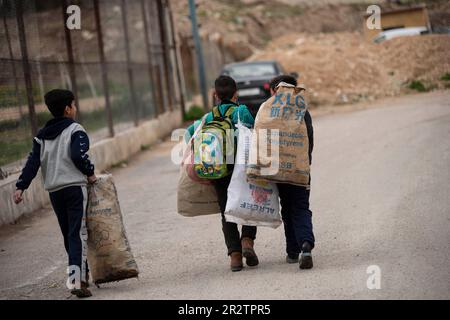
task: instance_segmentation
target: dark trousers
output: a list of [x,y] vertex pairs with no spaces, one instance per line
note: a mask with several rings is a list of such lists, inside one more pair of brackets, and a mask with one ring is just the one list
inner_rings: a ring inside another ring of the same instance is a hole
[[86,281],[87,265],[87,231],[85,222],[87,199],[87,194],[86,187],[82,186],[70,186],[54,192],[49,193],[52,206],[56,214],[64,240],[64,244],[68,257],[68,265],[73,268],[75,266],[79,268],[81,281]]
[[224,214],[225,210],[227,201],[227,190],[231,180],[231,174],[223,178],[215,180],[214,183],[215,188],[218,198],[219,206],[221,211],[222,217],[222,228],[225,240],[226,245],[228,250],[228,256],[233,252],[242,252],[241,239],[247,237],[253,240],[256,238],[257,227],[253,226],[247,226],[243,225],[242,228],[241,237],[236,223],[226,222]]
[[314,248],[315,237],[314,239],[312,220],[312,213],[309,207],[310,190],[303,187],[287,184],[277,184],[279,190],[280,202],[282,208],[281,213],[284,225],[286,241],[286,251],[288,255],[297,256],[301,251],[301,246],[306,241],[310,243]]

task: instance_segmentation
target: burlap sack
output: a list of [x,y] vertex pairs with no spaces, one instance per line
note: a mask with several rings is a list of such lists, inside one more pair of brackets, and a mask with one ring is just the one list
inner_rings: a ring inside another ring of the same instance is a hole
[[130,248],[123,223],[122,217],[116,190],[111,174],[98,176],[95,184],[88,186],[87,226],[88,232],[88,261],[89,267],[94,283],[98,284],[107,282],[118,281],[129,278],[137,277],[139,272],[138,268]]
[[180,166],[180,174],[177,192],[177,209],[178,213],[184,216],[189,217],[219,213],[220,211],[217,195],[214,186],[210,184],[209,185],[201,184],[192,180],[187,174],[185,166]]
[[[278,85],[276,94],[261,105],[255,120],[255,133],[252,140],[250,163],[247,168],[247,176],[251,179],[263,179],[278,183],[287,183],[302,186],[309,186],[309,180],[310,170],[308,150],[309,144],[304,116],[306,111],[306,105],[303,97],[300,92],[305,89],[282,82]],[[275,147],[279,145],[278,154],[278,159],[271,154],[271,147]],[[266,129],[268,133],[264,138],[261,134]],[[267,170],[271,165],[275,166],[275,170]],[[277,135],[273,129],[280,130]],[[261,148],[269,151],[263,153]]]

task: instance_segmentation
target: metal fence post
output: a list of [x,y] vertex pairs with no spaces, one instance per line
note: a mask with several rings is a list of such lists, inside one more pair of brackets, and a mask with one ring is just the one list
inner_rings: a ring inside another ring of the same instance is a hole
[[158,23],[159,27],[159,33],[161,42],[161,46],[163,57],[164,70],[165,74],[164,76],[166,85],[169,104],[169,110],[173,110],[174,101],[173,86],[171,82],[172,74],[169,61],[169,56],[168,43],[165,24],[165,16],[163,7],[162,0],[156,0],[157,8]]
[[5,31],[5,33],[8,49],[9,54],[11,62],[11,66],[14,80],[14,86],[16,99],[19,110],[20,117],[22,118],[23,116],[23,112],[21,103],[20,98],[17,74],[11,43],[10,34],[9,36],[9,31],[6,19],[6,15],[3,16],[3,20]]
[[185,91],[181,77],[181,70],[180,72],[181,67],[180,60],[178,56],[178,46],[176,36],[174,23],[173,18],[173,16],[170,4],[170,0],[166,1],[169,15],[169,20],[172,39],[172,44],[174,52],[176,73],[178,88],[179,86],[180,102],[181,109],[183,120],[185,117],[186,112],[185,99],[185,94],[184,89]]
[[98,42],[100,63],[101,67],[101,71],[103,87],[104,91],[105,103],[108,125],[109,131],[111,137],[115,136],[114,135],[114,131],[110,101],[108,82],[107,65],[106,67],[105,59],[103,39],[100,16],[99,4],[99,0],[93,0],[94,5],[95,17],[95,21],[96,25]]
[[78,89],[76,75],[72,42],[71,34],[70,30],[66,27],[66,22],[68,18],[67,9],[68,5],[67,0],[61,0],[63,19],[63,25],[65,33],[65,37],[66,47],[68,59],[68,65],[69,75],[72,87],[71,90],[73,91],[75,98],[75,105],[78,110],[77,117],[80,122],[82,122],[82,113],[80,109],[78,93]]
[[145,43],[146,47],[147,57],[149,72],[150,81],[152,86],[153,98],[155,106],[155,112],[157,116],[163,113],[162,107],[163,107],[162,95],[162,91],[161,84],[159,76],[155,78],[156,75],[153,72],[153,65],[152,52],[151,52],[148,28],[148,22],[145,7],[145,0],[141,0],[141,9],[143,18],[144,28]]
[[[149,50],[150,59],[152,62],[152,66],[153,73],[155,77],[155,81],[154,83],[156,86],[157,94],[159,102],[157,103],[158,114],[160,114],[164,113],[164,95],[162,86],[161,73],[159,66],[154,64],[153,57],[153,52],[151,38],[151,34],[147,31],[150,30],[146,28],[150,41],[148,46]],[[148,10],[148,12],[151,19],[151,9],[149,5]],[[149,23],[147,23],[147,27],[149,27]],[[148,3],[153,3],[151,1]]]
[[133,72],[131,64],[130,50],[129,41],[128,27],[127,22],[127,13],[125,0],[121,0],[122,21],[123,25],[124,37],[125,42],[126,60],[128,77],[131,97],[132,107],[135,127],[139,124],[139,119],[137,110],[138,106],[135,89],[134,83]]
[[30,122],[33,136],[37,134],[37,119],[35,109],[31,77],[30,65],[29,65],[27,45],[24,23],[23,16],[23,0],[17,0],[16,3],[16,14],[18,29],[20,45],[21,50],[23,67],[24,77],[27,94],[27,98],[29,114]]
[[200,88],[202,96],[205,111],[209,109],[208,102],[208,96],[207,92],[205,75],[204,66],[204,59],[202,50],[201,41],[198,31],[198,27],[196,15],[196,9],[195,0],[189,0],[190,17],[192,25],[192,30],[194,41],[198,65],[199,78],[200,82]]

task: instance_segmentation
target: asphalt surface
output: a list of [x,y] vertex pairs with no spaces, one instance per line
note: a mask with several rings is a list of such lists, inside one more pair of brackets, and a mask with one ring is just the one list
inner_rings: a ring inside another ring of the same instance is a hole
[[[450,91],[445,91],[381,100],[371,105],[341,107],[337,113],[313,112],[315,147],[313,154],[311,204],[317,243],[313,255],[315,264],[313,270],[299,270],[298,265],[286,264],[283,228],[273,229],[259,228],[255,247],[260,259],[260,266],[233,273],[229,269],[219,215],[186,219],[176,213],[176,192],[178,169],[170,160],[171,142],[165,142],[131,159],[127,167],[113,170],[129,240],[141,272],[139,278],[104,285],[92,289],[94,299],[392,299],[450,299]],[[0,230],[0,299],[73,299],[64,285],[66,258],[56,218],[49,207]],[[378,266],[381,276],[379,289],[368,289],[369,266]]]

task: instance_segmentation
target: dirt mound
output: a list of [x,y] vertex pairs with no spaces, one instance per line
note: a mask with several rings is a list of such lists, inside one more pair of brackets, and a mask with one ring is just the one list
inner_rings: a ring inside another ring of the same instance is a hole
[[[310,33],[340,31],[360,30],[362,24],[363,14],[367,5],[361,4],[341,5],[339,1],[333,3],[297,1],[298,2],[269,0],[197,0],[197,16],[200,26],[199,30],[203,38],[220,38],[225,48],[230,50],[235,60],[243,60],[253,53],[257,48],[262,48],[266,45],[283,30],[289,29],[293,32],[306,32]],[[187,1],[172,1],[172,5],[176,18],[178,31],[184,36],[191,36],[191,22],[188,15]]]
[[383,49],[382,54],[384,64],[400,76],[400,80],[405,81],[419,79],[432,83],[439,80],[443,74],[450,71],[450,58],[449,54],[450,46],[450,35],[428,35],[426,36],[419,36],[395,39],[382,43],[381,48]]
[[[229,50],[235,60],[242,60],[248,58],[256,49],[261,49],[284,30],[288,30],[292,33],[307,33],[311,34],[343,32],[363,32],[364,15],[369,4],[379,4],[383,10],[406,8],[414,5],[413,1],[409,2],[405,1],[371,0],[264,0],[197,0],[197,15],[200,26],[199,30],[203,37],[211,40],[220,39],[220,43]],[[445,0],[433,0],[426,3],[432,27],[447,27],[450,16],[450,4]],[[187,1],[175,0],[171,2],[175,13],[177,28],[181,35],[188,37],[191,35],[191,23],[189,18]]]
[[359,33],[343,32],[344,33],[308,34],[289,34],[273,41],[264,51],[258,52],[251,56],[249,60],[277,59],[283,66],[287,72],[299,72],[301,81],[307,88],[309,101],[311,105],[357,102],[363,100],[372,100],[380,97],[397,95],[405,91],[408,84],[415,79],[423,82],[426,88],[442,88],[446,85],[440,79],[446,72],[450,72],[450,58],[448,54],[450,47],[450,35],[431,35],[399,38],[384,42],[380,44],[368,43]]

